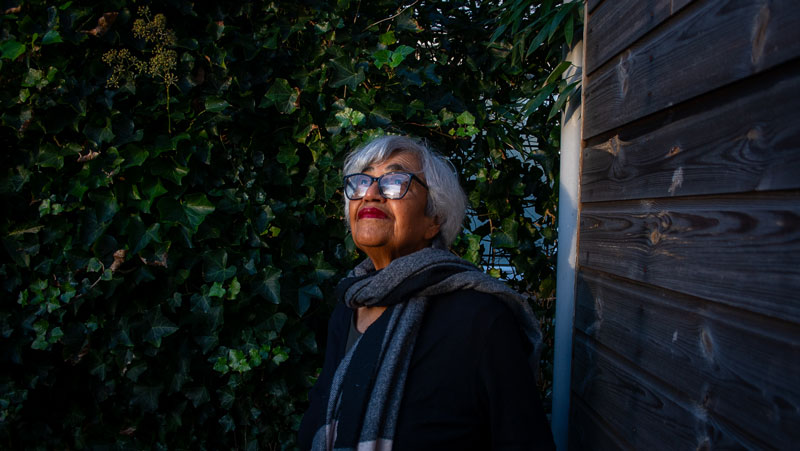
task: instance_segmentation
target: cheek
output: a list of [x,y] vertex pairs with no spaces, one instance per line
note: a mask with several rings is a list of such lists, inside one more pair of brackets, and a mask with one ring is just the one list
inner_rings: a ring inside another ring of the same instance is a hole
[[355,216],[357,208],[356,202],[352,201],[349,202],[348,213],[348,217],[349,223],[351,227],[355,224]]

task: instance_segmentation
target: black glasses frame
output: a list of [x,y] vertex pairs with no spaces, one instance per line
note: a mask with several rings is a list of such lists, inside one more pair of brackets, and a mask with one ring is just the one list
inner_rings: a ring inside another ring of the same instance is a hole
[[348,195],[347,185],[349,179],[355,176],[364,176],[371,179],[370,183],[367,187],[367,191],[374,181],[378,181],[378,186],[381,196],[387,199],[402,199],[407,193],[411,185],[410,181],[406,187],[405,191],[397,197],[390,197],[384,194],[384,188],[381,183],[383,177],[390,175],[403,174],[410,176],[411,181],[417,180],[416,181],[428,190],[429,188],[426,183],[421,180],[418,176],[410,172],[398,172],[396,171],[383,174],[377,177],[370,176],[369,174],[361,173],[348,174],[343,179],[343,188],[345,194],[349,200],[358,200],[363,198],[363,196],[357,197]]

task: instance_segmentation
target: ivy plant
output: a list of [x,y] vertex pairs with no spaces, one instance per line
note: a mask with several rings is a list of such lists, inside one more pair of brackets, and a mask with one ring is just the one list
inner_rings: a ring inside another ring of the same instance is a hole
[[[310,386],[318,375],[335,285],[361,258],[345,228],[341,193],[342,161],[349,150],[382,133],[401,133],[421,137],[452,161],[470,198],[470,216],[455,251],[530,295],[548,334],[552,319],[557,206],[558,109],[567,90],[558,88],[562,47],[570,42],[579,21],[578,7],[547,2],[511,2],[516,9],[497,8],[490,1],[308,1],[302,2],[58,1],[5,2],[0,17],[0,208],[0,294],[0,447],[9,448],[291,449]],[[550,362],[544,354],[542,389],[547,392]]]

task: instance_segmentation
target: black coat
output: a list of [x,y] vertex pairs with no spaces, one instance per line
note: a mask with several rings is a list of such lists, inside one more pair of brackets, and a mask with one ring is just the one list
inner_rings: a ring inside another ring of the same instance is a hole
[[[452,293],[430,300],[414,349],[399,414],[393,450],[453,449],[466,450],[502,449],[507,450],[554,449],[550,428],[542,409],[533,372],[527,362],[528,344],[508,307],[490,295],[470,290]],[[353,311],[340,303],[335,309],[330,320],[324,366],[317,382],[310,394],[310,406],[302,421],[298,438],[300,449],[309,449],[315,432],[325,423],[325,414],[331,382],[335,371],[344,354]]]

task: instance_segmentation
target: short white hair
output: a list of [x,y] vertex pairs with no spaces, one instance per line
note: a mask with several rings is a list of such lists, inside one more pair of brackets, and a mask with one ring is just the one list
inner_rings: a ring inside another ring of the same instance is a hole
[[[428,189],[426,215],[435,217],[441,229],[432,242],[434,247],[449,248],[459,233],[465,216],[467,198],[460,184],[454,167],[445,158],[431,150],[426,144],[418,140],[403,136],[388,135],[376,138],[361,146],[349,154],[345,159],[344,170],[345,175],[361,172],[369,166],[381,163],[397,152],[404,152],[416,155],[419,159]],[[346,223],[349,229],[349,199],[344,195]]]

